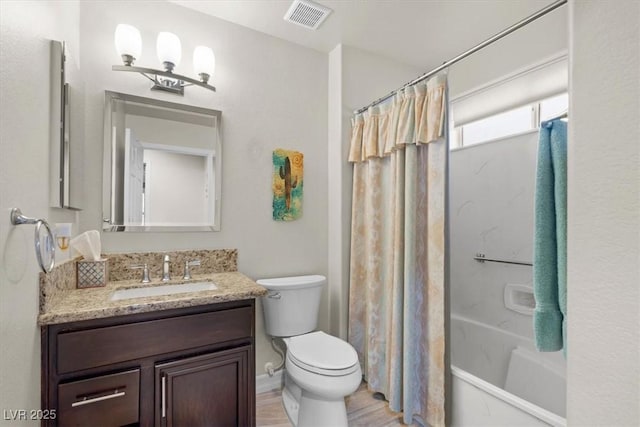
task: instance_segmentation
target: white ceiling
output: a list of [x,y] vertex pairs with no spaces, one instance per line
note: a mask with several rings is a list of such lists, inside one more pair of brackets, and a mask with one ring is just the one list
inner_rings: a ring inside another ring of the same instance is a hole
[[288,0],[168,0],[174,3],[295,43],[324,52],[330,52],[337,44],[342,43],[426,69],[432,68],[553,2],[552,0],[319,0],[321,4],[332,8],[333,12],[318,30],[313,31],[284,21],[283,16],[292,2]]

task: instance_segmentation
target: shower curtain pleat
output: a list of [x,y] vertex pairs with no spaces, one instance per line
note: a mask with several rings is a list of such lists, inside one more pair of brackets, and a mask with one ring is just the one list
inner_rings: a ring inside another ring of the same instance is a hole
[[432,426],[444,425],[444,209],[447,142],[443,136],[446,80],[440,76],[420,86],[407,88],[384,105],[354,118],[349,160],[354,163],[350,276],[349,341],[356,349],[370,390],[384,393],[391,409],[403,413],[404,422],[408,424],[418,420]]

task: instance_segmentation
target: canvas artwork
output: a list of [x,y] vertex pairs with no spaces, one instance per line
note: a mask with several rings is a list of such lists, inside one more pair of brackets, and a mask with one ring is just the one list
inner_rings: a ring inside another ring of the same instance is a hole
[[302,214],[303,182],[303,155],[301,152],[282,149],[277,149],[273,151],[273,179],[272,183],[273,197],[273,219],[277,221],[291,221],[300,218]]

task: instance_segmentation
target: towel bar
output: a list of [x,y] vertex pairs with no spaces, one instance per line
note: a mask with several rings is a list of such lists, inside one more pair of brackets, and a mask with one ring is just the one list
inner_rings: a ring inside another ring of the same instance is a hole
[[519,265],[534,266],[532,265],[534,264],[525,262],[519,261],[496,259],[486,258],[486,256],[485,255],[481,253],[477,253],[473,258],[475,260],[482,263],[487,262],[492,262],[510,264]]
[[[49,225],[46,220],[31,218],[24,216],[19,208],[12,208],[10,215],[11,225],[35,224],[36,225],[35,229],[34,240],[36,256],[40,267],[44,273],[48,273],[53,269],[55,262],[55,239]],[[45,266],[43,259],[40,235],[40,231],[43,225],[47,232],[44,248],[49,257],[49,263]]]

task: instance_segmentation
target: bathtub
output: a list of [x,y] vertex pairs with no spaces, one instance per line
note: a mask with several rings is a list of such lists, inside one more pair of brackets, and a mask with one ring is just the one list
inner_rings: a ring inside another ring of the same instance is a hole
[[536,351],[532,340],[452,313],[451,318],[452,390],[452,426],[565,426],[566,364],[561,353],[540,353]]

